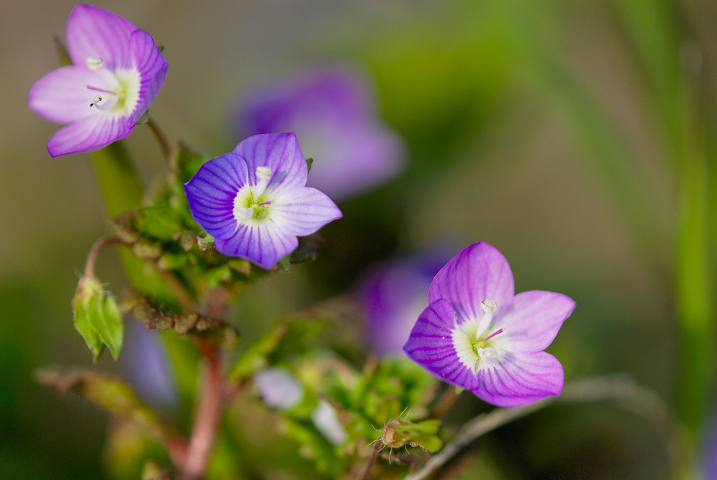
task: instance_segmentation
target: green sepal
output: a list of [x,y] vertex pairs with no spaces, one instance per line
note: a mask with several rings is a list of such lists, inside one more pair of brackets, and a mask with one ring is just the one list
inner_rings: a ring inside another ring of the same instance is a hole
[[291,254],[284,256],[281,260],[279,260],[278,264],[283,270],[288,272],[290,267],[290,262]]
[[313,164],[313,158],[307,158],[305,159],[307,166],[307,173],[310,172]]
[[78,285],[75,296],[72,301],[75,328],[82,336],[93,355],[93,360],[97,361],[103,350],[104,345],[108,347],[115,361],[119,356],[123,339],[123,327],[122,318],[116,301],[109,293],[105,292],[102,286],[95,277],[83,276]]
[[391,448],[400,448],[407,444],[413,446],[418,446],[432,453],[434,453],[441,449],[443,442],[437,435],[438,431],[441,426],[441,420],[427,420],[415,423],[400,417],[390,421],[383,430],[381,437],[383,444]]

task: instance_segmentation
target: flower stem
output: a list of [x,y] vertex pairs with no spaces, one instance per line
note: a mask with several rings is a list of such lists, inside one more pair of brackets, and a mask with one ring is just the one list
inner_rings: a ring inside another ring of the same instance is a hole
[[463,426],[452,440],[440,451],[429,459],[420,470],[406,476],[404,480],[422,480],[435,473],[452,458],[481,436],[506,424],[556,403],[573,403],[606,400],[616,400],[621,402],[622,406],[645,417],[657,426],[663,436],[671,466],[677,469],[677,462],[680,451],[674,440],[677,436],[677,421],[663,401],[653,392],[637,385],[631,380],[623,376],[611,376],[581,380],[565,386],[560,397],[549,397],[526,405],[509,408],[497,408],[487,414],[481,414]]
[[181,480],[198,480],[203,476],[211,453],[213,444],[215,440],[224,402],[224,386],[220,352],[217,346],[212,342],[205,341],[199,345],[206,364],[206,376],[196,412],[194,424],[184,464],[182,470]]
[[91,277],[95,277],[94,272],[96,261],[99,254],[104,247],[115,243],[126,244],[118,236],[108,235],[100,238],[92,245],[86,261],[84,272],[84,276]]
[[169,142],[166,136],[159,126],[157,122],[150,116],[147,121],[147,124],[151,130],[159,144],[165,158],[168,159],[171,151],[171,147]]

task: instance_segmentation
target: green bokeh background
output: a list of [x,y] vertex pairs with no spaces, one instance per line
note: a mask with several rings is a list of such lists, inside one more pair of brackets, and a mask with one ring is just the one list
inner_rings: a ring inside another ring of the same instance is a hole
[[[410,153],[407,169],[395,180],[342,206],[346,218],[324,229],[326,244],[317,265],[298,267],[253,286],[236,309],[236,324],[257,331],[275,316],[312,305],[349,287],[372,262],[441,242],[464,246],[483,239],[501,250],[513,267],[517,291],[537,289],[564,292],[579,304],[549,350],[563,362],[567,379],[602,373],[625,372],[675,406],[699,448],[712,398],[714,203],[715,56],[717,52],[717,4],[705,1],[559,0],[337,1],[141,1],[97,2],[151,33],[169,61],[169,75],[150,112],[172,139],[181,138],[215,156],[232,149],[235,143],[226,122],[240,92],[314,64],[336,61],[356,63],[374,79],[382,117],[405,137]],[[57,65],[50,34],[63,34],[73,1],[7,0],[0,5],[0,162],[0,421],[0,469],[3,478],[112,478],[101,465],[108,418],[81,400],[49,391],[32,382],[32,370],[48,364],[90,366],[91,358],[72,325],[70,301],[90,245],[108,230],[100,193],[85,155],[50,159],[44,145],[56,128],[26,108],[26,93],[34,81]],[[553,408],[491,434],[467,467],[465,478],[573,478],[668,479],[666,453],[652,425],[609,404]],[[147,129],[139,126],[126,143],[147,183],[163,166],[161,153]],[[118,259],[104,253],[98,274],[117,293],[126,285]],[[96,368],[118,372],[121,368],[105,357]],[[462,398],[457,408],[475,408],[473,400]]]

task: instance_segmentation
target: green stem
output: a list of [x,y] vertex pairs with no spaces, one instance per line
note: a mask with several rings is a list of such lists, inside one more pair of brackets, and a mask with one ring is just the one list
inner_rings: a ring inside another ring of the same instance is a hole
[[699,102],[700,82],[692,82],[684,86],[683,95],[685,107],[682,120],[683,129],[679,152],[680,162],[680,201],[681,213],[678,238],[676,274],[675,280],[677,312],[680,330],[680,371],[677,404],[680,415],[693,434],[697,433],[709,408],[715,356],[714,348],[712,272],[710,253],[709,223],[711,218],[709,195],[708,159],[704,141],[705,129]]

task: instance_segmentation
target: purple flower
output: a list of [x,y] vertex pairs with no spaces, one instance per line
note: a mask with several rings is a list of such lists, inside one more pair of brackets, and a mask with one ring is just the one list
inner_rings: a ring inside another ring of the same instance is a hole
[[404,348],[409,357],[447,382],[471,391],[486,402],[505,407],[525,404],[550,395],[558,395],[563,388],[564,375],[562,366],[556,358],[543,351],[554,339],[563,322],[573,311],[576,303],[567,296],[557,293],[541,291],[529,291],[514,295],[513,277],[507,261],[497,249],[483,242],[479,242],[465,249],[445,265],[435,277],[429,290],[429,305],[420,315]]
[[326,195],[315,189],[306,187],[307,166],[294,133],[254,135],[241,142],[233,151],[205,163],[191,180],[184,185],[191,212],[194,218],[206,232],[215,237],[216,249],[225,255],[245,258],[267,269],[298,247],[298,236],[310,235],[331,221],[342,217],[341,211]]
[[307,156],[314,159],[309,185],[320,189],[335,199],[347,198],[394,177],[405,163],[405,144],[394,131],[378,121],[375,111],[373,94],[365,78],[354,71],[346,68],[333,67],[319,70],[308,74],[296,76],[247,95],[248,101],[237,109],[236,120],[238,131],[243,135],[291,131],[296,133]]
[[66,33],[69,53],[74,64],[61,67],[45,75],[33,85],[28,94],[29,107],[44,118],[57,123],[70,123],[53,135],[47,145],[51,157],[67,154],[92,152],[129,135],[137,122],[158,94],[166,76],[168,65],[149,34],[118,15],[98,7],[87,5],[77,5],[68,16]]
[[443,253],[443,248],[429,253],[425,253],[408,258],[387,262],[376,268],[363,280],[359,293],[366,319],[365,332],[372,351],[379,355],[403,355],[403,346],[406,342],[416,319],[425,307],[425,298],[432,279],[450,256]]

